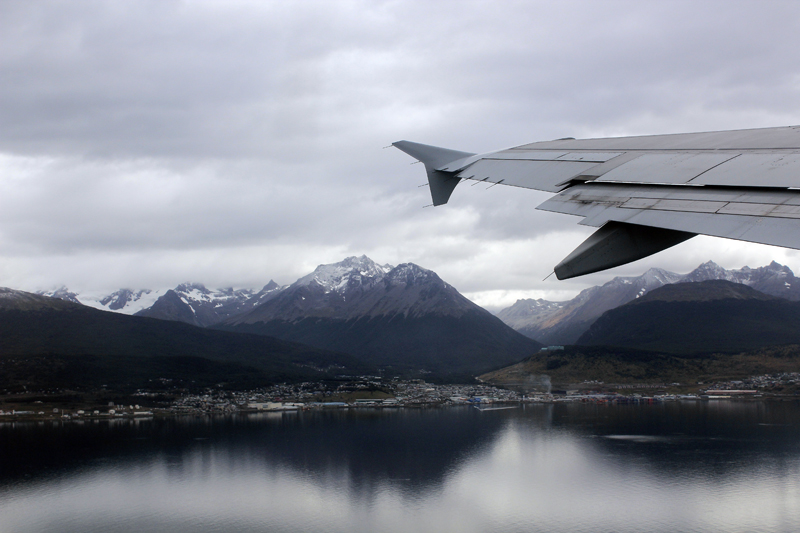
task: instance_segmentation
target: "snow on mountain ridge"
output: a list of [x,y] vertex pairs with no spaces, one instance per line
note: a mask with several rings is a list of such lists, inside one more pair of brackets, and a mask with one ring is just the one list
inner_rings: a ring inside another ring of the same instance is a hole
[[46,296],[76,303],[83,303],[78,300],[78,294],[69,290],[66,286],[62,286],[57,289],[46,291],[38,291],[34,293],[42,296]]
[[288,287],[273,299],[247,313],[235,316],[225,321],[227,325],[266,323],[274,321],[290,324],[296,324],[310,318],[327,320],[394,319],[411,319],[424,316],[456,317],[475,312],[488,313],[466,298],[445,282],[434,272],[412,263],[404,263],[394,267],[390,265],[380,265],[365,256],[347,258],[342,262],[319,266],[310,274],[303,277]]
[[[123,314],[132,315],[141,310],[150,307],[162,295],[167,291],[165,289],[155,290],[142,289],[136,291],[129,289],[121,289],[109,295],[98,295],[91,292],[75,294],[75,302],[100,310],[116,312]],[[45,292],[36,293],[63,299],[56,295],[52,295]]]
[[389,270],[386,274],[386,280],[390,283],[402,283],[406,284],[430,280],[437,280],[442,282],[446,287],[450,287],[446,282],[442,281],[436,273],[412,263],[403,263]]
[[612,287],[620,285],[631,285],[648,290],[659,287],[665,284],[674,283],[682,279],[684,276],[659,268],[651,268],[640,276],[632,277],[616,277],[602,286],[605,287]]
[[125,288],[117,291],[107,296],[100,298],[93,298],[89,295],[81,295],[79,299],[85,305],[99,309],[121,312],[125,314],[132,314],[153,304],[163,291],[152,291],[146,289],[135,291]]
[[305,286],[315,283],[323,287],[326,293],[333,292],[342,293],[349,285],[359,286],[366,282],[379,280],[393,268],[391,265],[379,265],[363,254],[361,257],[351,256],[338,263],[320,265],[311,273],[297,280],[292,286]]
[[712,261],[707,261],[699,266],[691,272],[683,277],[680,281],[687,282],[706,281],[708,280],[721,279],[729,281],[734,281],[736,277],[735,270],[727,270]]
[[[35,294],[47,296],[82,304],[96,309],[132,315],[152,307],[158,299],[166,293],[169,289],[159,289],[153,290],[147,289],[133,290],[124,288],[107,295],[99,295],[88,292],[84,293],[77,293],[69,291],[65,286],[55,290],[45,291],[39,291]],[[186,282],[177,286],[173,291],[179,295],[183,302],[192,307],[196,304],[211,304],[217,306],[238,302],[245,302],[259,292],[252,289],[235,289],[231,288],[217,289],[209,289],[199,283]],[[267,296],[268,290],[261,297]],[[280,288],[272,282],[276,289]]]

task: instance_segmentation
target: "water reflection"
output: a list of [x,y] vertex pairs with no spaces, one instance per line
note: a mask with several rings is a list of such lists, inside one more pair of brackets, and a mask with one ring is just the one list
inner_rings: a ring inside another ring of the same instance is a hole
[[795,531],[800,525],[800,409],[796,404],[716,402],[641,406],[536,405],[522,409],[484,412],[469,408],[268,414],[244,417],[154,420],[133,424],[33,425],[0,426],[0,531],[534,531]]

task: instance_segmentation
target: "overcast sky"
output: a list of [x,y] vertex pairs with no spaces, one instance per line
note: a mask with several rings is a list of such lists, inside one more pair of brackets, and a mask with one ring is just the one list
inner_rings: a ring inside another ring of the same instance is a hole
[[319,265],[362,253],[381,263],[413,262],[431,270],[483,306],[508,306],[520,297],[570,298],[583,288],[656,266],[683,273],[710,259],[727,268],[763,266],[773,259],[800,271],[800,252],[703,236],[636,263],[570,281],[543,280],[556,264],[591,233],[576,217],[533,210],[550,194],[508,187],[458,186],[447,206],[423,209],[430,201],[422,166],[387,144],[403,139],[472,152],[484,152],[549,139],[687,132],[800,124],[800,2],[486,1],[173,1],[0,1],[0,285],[29,291],[65,285],[76,291],[110,292],[119,288],[167,288],[189,280],[212,286],[260,287],[270,280],[289,284]]

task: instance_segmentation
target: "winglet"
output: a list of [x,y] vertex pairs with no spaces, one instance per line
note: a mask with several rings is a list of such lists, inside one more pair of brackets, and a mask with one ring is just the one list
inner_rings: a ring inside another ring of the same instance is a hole
[[398,141],[391,144],[429,167],[436,170],[456,160],[475,155],[474,153],[463,152],[407,141]]
[[432,198],[434,206],[446,204],[456,185],[460,182],[460,178],[456,176],[456,172],[447,172],[436,169],[443,167],[452,162],[469,157],[476,154],[453,150],[407,141],[399,141],[391,144],[397,148],[413,157],[425,165]]

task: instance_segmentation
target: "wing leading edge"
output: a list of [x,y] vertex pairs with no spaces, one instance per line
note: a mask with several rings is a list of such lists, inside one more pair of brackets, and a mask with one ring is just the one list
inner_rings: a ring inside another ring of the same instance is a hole
[[800,249],[800,126],[787,127],[700,133],[594,139],[565,139],[535,143],[484,154],[475,154],[444,149],[407,141],[398,141],[392,145],[425,164],[434,206],[447,203],[457,184],[464,179],[548,191],[556,194],[536,208],[584,217],[580,224],[600,228],[554,268],[558,279],[566,279],[622,265],[648,256],[701,234]]

